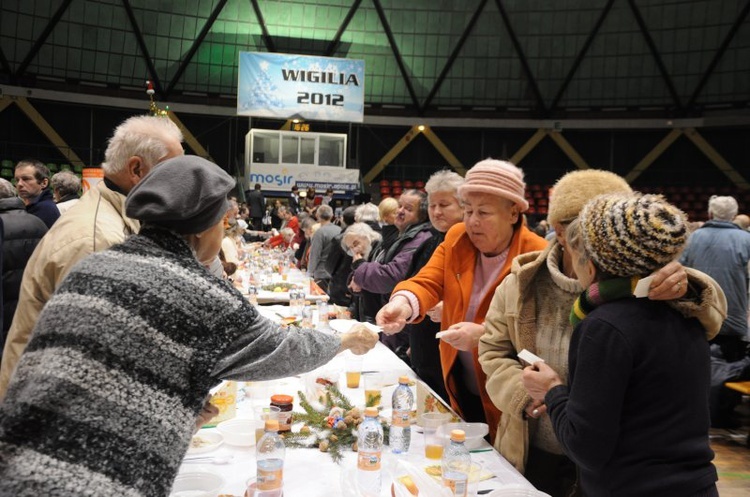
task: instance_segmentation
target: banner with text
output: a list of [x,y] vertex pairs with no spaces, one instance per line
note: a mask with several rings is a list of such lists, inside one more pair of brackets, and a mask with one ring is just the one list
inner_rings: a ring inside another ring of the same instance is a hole
[[362,122],[364,111],[364,61],[347,59],[272,53],[240,52],[237,110],[238,115],[289,119],[296,118],[308,120]]
[[247,178],[248,188],[258,182],[264,191],[277,192],[289,192],[292,186],[296,185],[302,190],[312,186],[319,192],[324,192],[328,187],[339,193],[355,191],[359,189],[359,170],[327,166],[292,165],[260,164],[256,163],[252,165],[252,171],[247,170]]

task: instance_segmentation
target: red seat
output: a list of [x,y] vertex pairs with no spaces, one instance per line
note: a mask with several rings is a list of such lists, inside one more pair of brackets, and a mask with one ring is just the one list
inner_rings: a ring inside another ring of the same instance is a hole
[[392,180],[391,182],[391,186],[394,187],[400,187],[402,186],[401,181],[397,180]]
[[419,180],[414,183],[414,187],[418,189],[423,189],[425,185],[425,184],[423,181]]
[[390,185],[389,181],[386,179],[382,179],[379,184],[381,188],[382,187],[389,187]]
[[381,187],[380,190],[381,195],[386,195],[390,194],[390,188],[387,186],[383,187]]
[[404,190],[405,189],[413,189],[414,187],[414,183],[410,180],[405,180],[403,183]]
[[395,196],[400,195],[403,191],[403,189],[399,186],[395,186],[394,184],[394,186],[392,189],[392,194]]

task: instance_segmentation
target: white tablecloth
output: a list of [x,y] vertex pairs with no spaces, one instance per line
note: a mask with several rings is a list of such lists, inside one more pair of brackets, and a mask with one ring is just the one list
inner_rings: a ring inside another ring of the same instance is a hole
[[[339,464],[334,463],[329,454],[313,449],[287,449],[284,470],[284,497],[354,497],[348,478],[352,478],[356,472],[356,453],[346,451],[343,461]],[[255,447],[235,447],[224,444],[215,450],[202,455],[232,456],[232,462],[226,465],[185,463],[180,471],[198,470],[208,470],[222,475],[226,483],[221,493],[240,496],[244,494],[247,482],[256,476]],[[295,395],[295,411],[301,411],[297,396],[297,390],[305,391],[305,376],[267,382],[248,383],[242,390],[253,397],[248,398],[238,394],[238,417],[253,417],[253,406],[268,406],[270,395],[281,393]],[[484,470],[491,472],[495,477],[479,483],[479,489],[495,489],[506,485],[533,488],[507,461],[483,441],[483,445],[472,453],[472,460],[483,464]],[[380,343],[364,356],[363,371],[386,371],[396,377],[404,373],[413,378],[415,374],[385,346]],[[343,393],[356,405],[364,406],[364,388],[346,389],[344,370],[344,359],[341,354],[321,369],[340,371],[339,384]],[[405,457],[414,464],[425,466],[423,438],[420,427],[412,426],[411,449]],[[381,497],[391,496],[390,485],[396,469],[396,457],[385,447],[383,453],[384,474]],[[383,408],[389,409],[393,386],[383,391]]]

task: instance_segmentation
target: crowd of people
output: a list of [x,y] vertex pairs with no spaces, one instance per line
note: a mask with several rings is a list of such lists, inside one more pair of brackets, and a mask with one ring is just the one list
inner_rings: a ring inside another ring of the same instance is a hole
[[[464,176],[447,170],[433,174],[422,190],[406,190],[397,198],[336,208],[332,189],[321,194],[293,186],[287,198],[267,199],[259,183],[237,200],[235,180],[215,164],[183,153],[180,131],[169,119],[143,116],[128,119],[115,130],[106,150],[103,181],[79,199],[75,175],[65,172],[51,177],[42,163],[21,160],[16,167],[16,187],[0,179],[0,219],[3,223],[3,333],[7,332],[0,370],[0,494],[30,495],[62,488],[61,495],[80,495],[98,488],[130,495],[167,495],[194,428],[216,413],[207,402],[208,389],[223,379],[258,380],[277,378],[314,369],[344,349],[362,354],[382,340],[466,421],[487,422],[493,446],[533,484],[553,497],[613,495],[715,496],[717,478],[707,437],[709,426],[729,423],[736,398],[712,398],[715,360],[747,366],[749,235],[732,197],[711,197],[708,223],[692,227],[683,213],[659,196],[639,194],[621,177],[609,171],[583,170],[567,173],[553,186],[547,219],[529,228],[523,171],[509,162],[489,159],[476,163]],[[330,302],[348,308],[355,320],[379,324],[385,332],[378,337],[364,326],[341,338],[322,333],[288,334],[259,314],[228,281],[241,263],[239,246],[250,241],[284,252],[329,295]],[[518,356],[524,348],[544,360],[526,365]],[[649,277],[645,299],[633,296],[639,281]],[[102,410],[96,418],[87,415],[87,406],[96,404]],[[122,426],[139,427],[123,436]]]

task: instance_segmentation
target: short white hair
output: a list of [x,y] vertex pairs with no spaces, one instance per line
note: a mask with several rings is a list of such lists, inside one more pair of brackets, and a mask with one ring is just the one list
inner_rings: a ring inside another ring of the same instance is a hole
[[712,196],[709,200],[708,209],[708,213],[711,218],[722,221],[727,221],[731,222],[736,216],[738,212],[738,204],[735,198],[728,196]]
[[182,132],[168,117],[159,117],[144,115],[138,115],[126,120],[116,128],[113,135],[110,139],[105,154],[105,161],[102,165],[105,175],[113,175],[122,171],[130,157],[135,156],[141,157],[150,167],[156,164],[169,153],[168,146],[170,142],[180,143],[183,139]]
[[369,221],[373,222],[377,222],[379,218],[379,211],[378,206],[372,203],[367,203],[359,206],[356,209],[354,219],[355,217],[355,222],[365,222]]
[[347,228],[343,233],[341,240],[341,245],[343,250],[348,253],[348,241],[355,237],[357,237],[368,241],[367,247],[364,256],[367,258],[374,242],[382,240],[381,234],[377,232],[364,222],[356,222]]
[[429,178],[424,187],[425,190],[429,196],[435,193],[451,193],[458,201],[460,205],[464,204],[458,194],[458,188],[465,183],[465,179],[456,172],[447,170],[442,170],[435,173]]
[[7,180],[3,178],[0,178],[0,199],[9,198],[15,197],[17,195],[16,190],[12,183]]
[[60,171],[52,176],[50,183],[53,191],[57,191],[61,197],[72,194],[77,194],[81,186],[81,180],[73,173],[69,171]]

